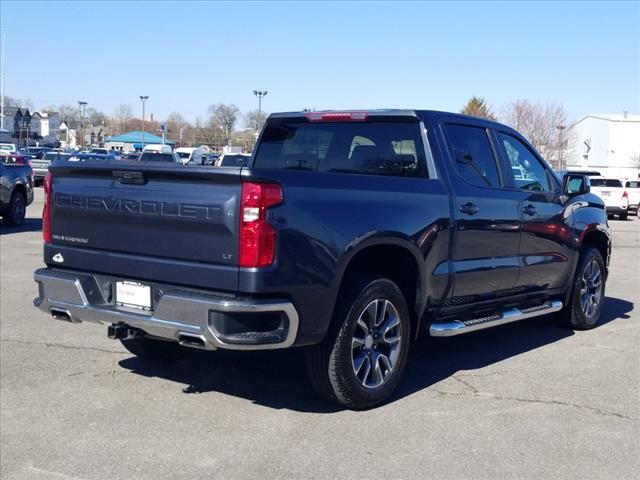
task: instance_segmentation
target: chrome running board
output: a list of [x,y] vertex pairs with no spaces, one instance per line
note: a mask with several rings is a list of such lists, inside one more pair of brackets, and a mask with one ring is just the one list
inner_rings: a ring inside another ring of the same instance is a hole
[[506,311],[488,316],[466,320],[456,320],[440,323],[435,323],[431,325],[429,331],[431,336],[438,337],[448,337],[488,328],[505,324],[525,319],[544,315],[556,312],[562,309],[563,305],[561,301],[556,300],[546,302],[542,305],[523,309],[514,308]]

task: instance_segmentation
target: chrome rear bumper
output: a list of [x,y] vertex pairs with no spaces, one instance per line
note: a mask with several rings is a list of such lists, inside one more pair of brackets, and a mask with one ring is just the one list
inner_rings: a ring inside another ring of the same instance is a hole
[[[34,301],[34,305],[55,318],[77,323],[84,321],[105,324],[125,324],[130,327],[141,330],[150,336],[177,341],[181,338],[192,338],[200,340],[201,348],[212,350],[219,348],[245,350],[287,348],[295,342],[299,321],[297,311],[291,302],[285,300],[228,298],[211,294],[182,290],[178,287],[161,293],[152,312],[136,311],[115,306],[112,302],[106,302],[94,278],[90,275],[70,273],[44,268],[34,272],[34,280],[39,284],[39,295]],[[277,313],[283,316],[283,326],[277,334],[267,335],[269,343],[260,343],[265,337],[265,332],[257,332],[254,339],[249,331],[232,342],[223,340],[210,321],[211,316],[216,313],[227,314],[244,314]],[[242,338],[248,339],[244,344]]]

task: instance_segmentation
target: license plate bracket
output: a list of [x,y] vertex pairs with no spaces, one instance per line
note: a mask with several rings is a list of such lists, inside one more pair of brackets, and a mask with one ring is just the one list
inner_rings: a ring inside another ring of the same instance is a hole
[[147,311],[151,311],[151,287],[152,286],[133,281],[116,281],[116,305],[124,307],[137,309]]

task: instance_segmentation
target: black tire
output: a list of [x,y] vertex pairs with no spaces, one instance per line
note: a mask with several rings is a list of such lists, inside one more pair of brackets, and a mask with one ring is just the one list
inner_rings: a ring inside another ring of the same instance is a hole
[[[396,284],[389,279],[372,276],[360,276],[349,279],[348,286],[340,293],[330,328],[322,343],[307,348],[306,353],[307,368],[312,385],[319,395],[330,401],[351,409],[367,409],[382,403],[395,389],[400,381],[406,365],[411,335],[411,325],[409,311],[404,296]],[[379,318],[380,323],[367,333],[363,326],[373,317],[373,326]],[[356,365],[361,358],[360,370],[356,373]],[[386,338],[389,331],[394,338],[390,341]],[[367,387],[367,378],[373,381]],[[363,367],[365,373],[359,373]],[[369,370],[363,366],[367,363]],[[360,346],[354,347],[360,341]]]
[[152,339],[147,337],[136,337],[136,338],[120,340],[125,349],[139,358],[145,360],[149,360],[157,362],[170,362],[175,360],[182,354],[188,353],[186,348],[183,348],[176,342]]
[[[605,264],[599,251],[591,246],[587,246],[581,253],[571,289],[571,292],[568,303],[560,312],[560,319],[569,327],[576,330],[587,330],[595,327],[600,316],[604,302],[605,296],[605,287],[606,275]],[[598,303],[592,314],[587,314],[583,305],[583,293],[585,271],[593,261],[597,263],[599,269],[601,289],[598,294],[599,298]]]
[[24,222],[26,211],[26,199],[23,193],[18,191],[14,191],[11,197],[9,205],[6,211],[3,215],[3,222],[9,226],[21,226]]
[[628,214],[627,212],[623,212],[625,213],[620,213],[619,216],[620,220],[627,220]]

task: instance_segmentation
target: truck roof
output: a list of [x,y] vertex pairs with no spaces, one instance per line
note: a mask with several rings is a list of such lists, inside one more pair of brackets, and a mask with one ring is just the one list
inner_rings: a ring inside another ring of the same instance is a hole
[[[496,125],[504,125],[499,122],[483,118],[470,116],[458,113],[434,110],[412,109],[354,109],[352,110],[332,110],[310,111],[279,112],[270,114],[268,118],[284,118],[319,117],[318,122],[322,116],[341,118],[342,115],[354,114],[352,115],[366,115],[366,117],[413,117],[418,118],[422,117],[445,116],[484,122]],[[324,121],[330,121],[329,117]]]

